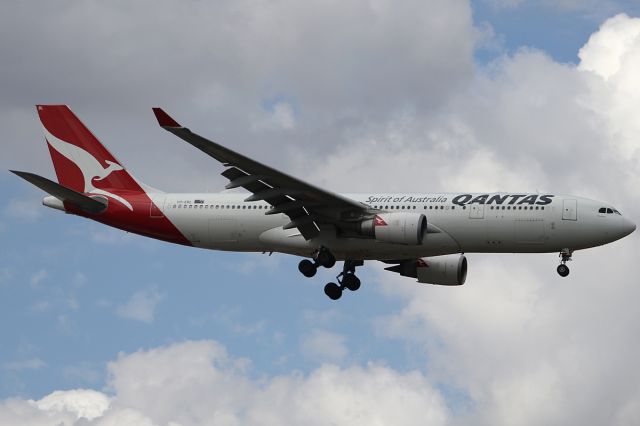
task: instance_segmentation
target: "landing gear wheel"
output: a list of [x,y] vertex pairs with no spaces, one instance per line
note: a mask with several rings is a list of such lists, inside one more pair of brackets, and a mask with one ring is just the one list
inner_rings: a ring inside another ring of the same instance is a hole
[[331,268],[335,265],[336,261],[336,259],[332,253],[325,249],[319,251],[316,257],[317,262],[321,265],[326,268]]
[[324,288],[325,293],[330,299],[335,300],[339,300],[342,295],[342,288],[336,284],[331,282],[327,284],[326,284]]
[[342,284],[343,286],[351,291],[355,291],[359,289],[361,285],[360,279],[358,277],[351,273],[347,274],[345,274],[342,280]]
[[314,263],[307,259],[303,259],[305,260],[300,261],[298,267],[299,271],[306,277],[310,278],[314,276],[315,275],[317,271],[317,267]]
[[569,275],[569,267],[565,264],[572,260],[572,256],[573,250],[568,248],[565,248],[561,250],[559,255],[561,259],[560,264],[557,268],[557,272],[561,277],[565,277]]
[[570,271],[568,266],[567,266],[564,264],[560,264],[557,268],[557,270],[558,274],[562,277],[564,277],[568,276]]

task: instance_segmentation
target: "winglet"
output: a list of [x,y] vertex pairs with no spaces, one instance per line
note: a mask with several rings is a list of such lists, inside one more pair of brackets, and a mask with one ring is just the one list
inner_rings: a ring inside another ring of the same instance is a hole
[[181,128],[182,126],[178,123],[162,109],[158,107],[151,108],[152,109],[160,126],[164,128]]

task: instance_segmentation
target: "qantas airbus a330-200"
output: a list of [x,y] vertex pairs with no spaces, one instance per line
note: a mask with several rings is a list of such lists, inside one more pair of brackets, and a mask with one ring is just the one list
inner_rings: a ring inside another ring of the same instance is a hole
[[529,253],[560,252],[558,274],[564,277],[570,273],[567,264],[575,250],[603,245],[627,236],[635,230],[635,224],[609,204],[575,196],[524,193],[338,194],[295,178],[209,140],[180,125],[160,108],[153,109],[160,126],[220,162],[225,169],[221,174],[229,180],[226,189],[242,187],[251,193],[165,193],[147,186],[134,178],[65,105],[38,105],[37,109],[54,166],[58,182],[27,172],[12,171],[48,193],[42,202],[46,206],[90,219],[119,229],[168,242],[208,249],[247,252],[280,252],[303,257],[298,270],[306,277],[313,277],[319,267],[332,268],[338,260],[345,262],[335,283],[327,283],[323,291],[333,300],[339,299],[345,288],[354,292],[361,286],[355,271],[366,260],[377,260],[389,264],[388,270],[424,283],[449,286],[465,284],[467,264],[464,252]]

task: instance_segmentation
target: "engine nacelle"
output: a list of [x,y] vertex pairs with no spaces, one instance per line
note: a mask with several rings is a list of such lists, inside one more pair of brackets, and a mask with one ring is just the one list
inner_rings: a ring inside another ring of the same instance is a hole
[[390,243],[413,245],[417,245],[421,244],[427,231],[427,220],[424,214],[409,212],[394,212],[390,213],[384,213],[376,215],[373,219],[361,222],[361,234],[373,237],[377,240]]
[[419,283],[424,283],[438,285],[453,286],[464,285],[466,278],[468,265],[465,255],[445,255],[443,256],[420,258],[416,260],[409,260],[385,269],[399,273],[403,276],[413,277],[417,279]]

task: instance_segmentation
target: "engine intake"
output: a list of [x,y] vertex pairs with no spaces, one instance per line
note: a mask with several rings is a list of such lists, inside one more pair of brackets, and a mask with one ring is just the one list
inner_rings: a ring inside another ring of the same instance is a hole
[[391,243],[410,245],[421,245],[427,231],[427,220],[424,214],[409,212],[394,212],[392,213],[384,213],[376,215],[373,219],[367,220],[362,222],[360,231],[363,235],[370,236],[380,241]]
[[424,283],[437,285],[452,286],[464,285],[466,279],[468,266],[465,255],[443,255],[445,256],[430,257],[404,261],[395,266],[384,268],[387,270],[399,273],[401,275],[416,278],[419,283]]

